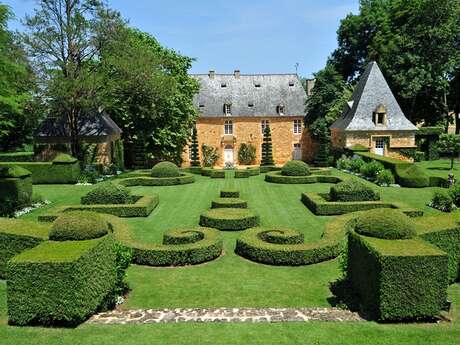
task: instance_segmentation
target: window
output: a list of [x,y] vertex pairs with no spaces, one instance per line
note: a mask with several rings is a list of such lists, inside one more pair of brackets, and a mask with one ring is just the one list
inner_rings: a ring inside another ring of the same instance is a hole
[[292,87],[294,86],[294,81],[289,81],[289,86]]
[[227,86],[227,84],[225,83],[221,83],[221,88],[226,88]]
[[302,132],[302,120],[294,120],[294,134],[301,134]]
[[270,126],[269,120],[262,120],[261,123],[261,129],[263,135],[265,131],[265,128]]
[[373,114],[373,121],[375,125],[385,125],[386,123],[386,110],[384,106],[383,105],[379,105]]
[[254,103],[252,102],[248,102],[248,107],[252,108],[253,106],[254,108]]
[[199,103],[199,107],[202,108],[206,107],[205,106],[205,104],[203,103]]
[[230,114],[231,116],[231,104],[224,104],[223,110],[225,115],[229,116]]
[[224,134],[227,135],[232,135],[233,133],[233,124],[231,120],[226,120],[224,124]]
[[253,85],[257,88],[260,88],[261,86],[262,85],[258,82],[257,82]]
[[278,105],[277,107],[277,111],[278,115],[283,116],[285,113],[285,109],[284,105]]

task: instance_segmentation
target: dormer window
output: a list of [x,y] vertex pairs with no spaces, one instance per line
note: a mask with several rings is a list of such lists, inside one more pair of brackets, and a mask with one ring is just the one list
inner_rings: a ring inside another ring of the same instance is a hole
[[277,109],[277,114],[281,116],[283,116],[285,113],[285,109],[284,105],[278,105],[276,111]]
[[253,85],[257,88],[260,88],[261,87],[261,83],[257,82]]
[[226,88],[227,86],[227,84],[225,83],[221,83],[221,88]]
[[254,103],[252,102],[248,102],[248,107],[252,108],[253,106],[254,108]]
[[373,114],[373,121],[376,126],[382,126],[386,125],[387,117],[387,115],[385,107],[383,105],[379,105]]
[[290,80],[292,81],[289,81],[289,86],[292,87],[294,86],[294,81]]
[[203,103],[199,103],[199,108],[204,108],[205,106],[205,104]]
[[226,116],[230,116],[231,114],[231,104],[227,104],[229,103],[225,104],[224,103],[223,110],[223,111]]

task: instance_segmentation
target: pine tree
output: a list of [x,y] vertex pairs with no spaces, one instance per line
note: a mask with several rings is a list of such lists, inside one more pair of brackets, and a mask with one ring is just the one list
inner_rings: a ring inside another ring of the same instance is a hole
[[273,157],[272,152],[271,131],[269,126],[265,126],[264,133],[264,135],[262,147],[262,153],[261,166],[267,166],[274,165]]
[[200,166],[199,151],[198,147],[197,132],[195,125],[192,130],[191,142],[190,146],[191,154],[191,166]]

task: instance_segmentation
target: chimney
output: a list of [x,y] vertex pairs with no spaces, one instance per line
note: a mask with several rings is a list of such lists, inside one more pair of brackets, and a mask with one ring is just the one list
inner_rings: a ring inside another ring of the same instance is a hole
[[237,79],[241,78],[240,77],[240,70],[234,70],[234,77]]
[[312,94],[312,90],[314,87],[315,83],[315,79],[307,79],[306,82],[307,96],[311,96]]
[[211,79],[214,79],[215,75],[215,71],[214,70],[210,70],[208,76],[209,74],[209,78]]

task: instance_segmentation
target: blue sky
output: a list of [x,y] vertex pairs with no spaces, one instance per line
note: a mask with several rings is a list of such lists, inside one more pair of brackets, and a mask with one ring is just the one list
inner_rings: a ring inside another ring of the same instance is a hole
[[[219,73],[231,73],[235,69],[240,69],[242,73],[285,73],[295,71],[295,64],[299,62],[298,75],[309,77],[324,66],[327,58],[336,46],[336,32],[340,20],[349,13],[358,11],[358,0],[196,0],[108,0],[109,6],[120,11],[124,18],[128,19],[131,25],[152,34],[164,45],[196,59],[191,72],[196,73],[205,73],[212,68]],[[0,0],[11,7],[19,20],[27,13],[32,13],[36,0]],[[20,28],[20,23],[16,21],[9,25],[13,28]]]

